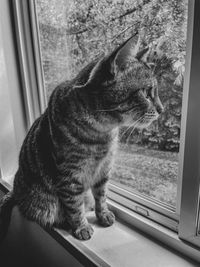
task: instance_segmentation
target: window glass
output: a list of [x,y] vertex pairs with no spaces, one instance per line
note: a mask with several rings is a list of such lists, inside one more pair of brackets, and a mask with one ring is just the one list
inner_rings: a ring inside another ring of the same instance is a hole
[[57,84],[65,80],[74,78],[82,68],[98,56],[111,50],[136,32],[139,32],[141,46],[150,45],[150,52],[155,54],[153,58],[157,68],[156,74],[158,83],[159,94],[165,110],[161,115],[158,120],[151,124],[147,129],[139,130],[135,127],[121,129],[119,147],[112,174],[112,181],[126,188],[131,191],[139,193],[175,207],[176,205],[178,173],[178,164],[180,140],[181,113],[182,103],[186,40],[187,12],[188,0],[177,0],[173,1],[167,0],[134,0],[91,0],[87,1],[81,0],[36,0],[42,58],[46,92],[48,97]]

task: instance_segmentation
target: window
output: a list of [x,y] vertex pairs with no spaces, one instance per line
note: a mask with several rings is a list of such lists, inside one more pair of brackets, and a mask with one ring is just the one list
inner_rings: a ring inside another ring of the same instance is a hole
[[[17,81],[17,90],[12,81],[0,75],[0,83],[11,84],[15,93],[15,102],[8,94],[6,99],[10,101],[10,111],[19,110],[18,116],[14,112],[10,112],[13,123],[11,132],[13,143],[16,148],[14,152],[10,151],[8,155],[14,155],[15,161],[25,133],[32,123],[45,109],[50,94],[57,84],[65,80],[74,77],[85,65],[102,52],[110,51],[125,39],[138,30],[141,38],[141,45],[150,44],[156,47],[158,53],[166,54],[166,60],[160,69],[160,96],[165,108],[165,113],[149,129],[142,131],[135,129],[121,129],[120,149],[116,159],[116,163],[109,187],[108,197],[121,205],[169,228],[176,232],[180,238],[200,247],[199,232],[200,228],[199,215],[199,190],[200,186],[199,169],[199,146],[200,126],[198,120],[200,94],[198,87],[200,82],[198,73],[200,61],[199,44],[200,3],[196,0],[189,1],[183,0],[170,1],[166,0],[145,1],[118,0],[92,1],[75,0],[71,1],[63,0],[37,0],[24,2],[13,1],[14,22],[17,42],[20,75],[16,72],[17,60],[13,52],[13,59],[14,65],[7,59],[8,49],[15,51],[13,47],[8,47],[0,41],[0,66],[2,71],[2,63],[5,59],[5,68],[11,67],[13,76]],[[0,163],[2,179],[9,181],[5,173],[4,160],[8,165],[9,157],[2,160],[3,150],[1,145],[0,158]],[[1,23],[7,19],[0,8]],[[8,4],[2,4],[6,9],[9,14]],[[5,144],[0,133],[0,144]],[[13,43],[11,37],[7,43]],[[0,122],[4,119],[0,113]],[[0,93],[6,92],[0,88]]]
[[[158,53],[155,57],[156,63],[159,67],[157,73],[160,97],[166,111],[148,129],[138,130],[133,127],[121,128],[119,148],[112,174],[110,186],[110,197],[116,200],[116,196],[123,195],[156,210],[166,215],[171,216],[174,220],[178,220],[177,203],[179,199],[178,187],[180,183],[178,178],[180,137],[181,131],[181,118],[186,45],[188,1],[144,1],[96,1],[81,1],[77,0],[69,1],[46,1],[36,0],[36,7],[37,16],[46,93],[48,97],[57,84],[65,80],[75,77],[82,68],[103,52],[107,53],[139,30],[140,46],[148,45],[152,47],[152,51]],[[134,206],[134,210],[143,210]],[[176,221],[173,229],[177,229]]]
[[[64,0],[55,1],[35,0],[38,25],[46,94],[48,98],[54,87],[64,80],[73,78],[87,64],[103,52],[108,52],[135,32],[139,31],[141,45],[149,45],[155,48],[158,57],[156,62],[160,66],[157,74],[159,86],[159,92],[165,111],[156,122],[147,129],[140,131],[136,129],[121,128],[119,151],[116,158],[108,195],[111,199],[178,232],[181,236],[180,214],[184,214],[183,202],[188,203],[188,198],[184,191],[184,186],[189,176],[190,171],[183,159],[189,156],[184,150],[185,141],[190,143],[189,137],[185,139],[185,134],[190,123],[185,121],[187,114],[187,106],[192,104],[188,92],[189,87],[192,95],[195,89],[191,89],[188,81],[193,79],[189,77],[190,67],[191,39],[194,11],[194,1],[167,1],[162,0],[150,1],[88,1],[74,0],[69,2]],[[199,180],[194,173],[195,179],[194,187],[198,184],[195,194],[195,213],[192,218],[193,222],[197,220]],[[197,223],[191,228],[197,232]],[[166,57],[162,62],[162,54]],[[197,135],[193,140],[195,145]],[[186,56],[186,45],[187,47],[187,59]],[[186,33],[189,27],[190,32]],[[198,54],[197,49],[194,53]]]

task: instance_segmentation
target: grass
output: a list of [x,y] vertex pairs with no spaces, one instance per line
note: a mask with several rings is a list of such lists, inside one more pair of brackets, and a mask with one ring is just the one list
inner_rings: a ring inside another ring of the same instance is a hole
[[138,192],[146,195],[173,206],[177,205],[176,204],[177,187],[178,167],[178,153],[158,151],[135,145],[129,145],[120,144],[116,157],[111,179],[117,183],[125,185],[129,190]]

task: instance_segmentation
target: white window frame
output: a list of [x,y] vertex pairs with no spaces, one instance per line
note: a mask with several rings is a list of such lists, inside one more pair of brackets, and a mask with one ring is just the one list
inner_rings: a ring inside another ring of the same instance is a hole
[[200,42],[200,1],[191,1],[191,7],[189,10],[189,17],[190,21],[188,29],[187,62],[185,78],[185,87],[189,88],[188,95],[188,103],[185,104],[186,108],[183,114],[182,124],[183,124],[184,131],[182,131],[182,140],[184,140],[184,145],[181,150],[182,156],[183,154],[181,163],[182,167],[182,186],[180,208],[180,214],[179,237],[199,247],[200,247],[199,224],[199,217],[200,207],[199,203],[200,191],[200,122],[199,118],[200,110],[200,102],[199,104],[200,97],[200,50],[199,46]]
[[5,70],[8,78],[0,81],[6,85],[0,88],[1,99],[3,104],[0,107],[1,114],[0,119],[1,125],[9,124],[9,132],[2,131],[0,135],[0,158],[1,182],[9,187],[6,181],[12,181],[18,165],[18,156],[22,142],[28,130],[36,118],[39,117],[46,107],[47,103],[46,95],[44,91],[44,82],[41,64],[41,60],[39,44],[36,21],[32,16],[35,12],[30,12],[30,9],[34,9],[34,3],[31,1],[12,1],[2,0],[0,3],[0,10],[2,38],[0,44],[5,60]]
[[10,8],[9,1],[3,0],[0,3],[0,41],[1,59],[4,66],[2,73],[0,77],[0,95],[1,99],[0,112],[0,122],[1,126],[6,127],[6,131],[1,129],[0,134],[0,161],[1,177],[2,177],[1,181],[9,188],[9,184],[4,181],[11,181],[16,171],[18,162],[18,155],[20,148],[22,142],[26,133],[27,127],[26,116],[24,110],[24,102],[22,97],[21,84],[18,71],[18,63],[16,51],[15,40],[13,34],[13,22],[12,17],[10,14]]
[[26,111],[29,127],[30,127],[37,117],[39,117],[45,109],[47,105],[47,100],[45,92],[43,75],[41,61],[41,57],[39,45],[39,35],[37,31],[38,30],[37,21],[35,18],[35,8],[34,1],[22,1],[24,2],[13,0],[12,3],[14,17],[15,29],[15,35],[17,39],[17,43],[19,54],[19,60],[20,64],[21,76],[23,84],[23,90],[25,99],[26,107]]
[[[133,225],[193,258],[200,261],[200,242],[197,230],[198,223],[199,191],[200,182],[199,177],[199,169],[200,163],[199,159],[200,149],[198,136],[200,127],[196,116],[194,121],[194,110],[196,115],[200,109],[200,104],[198,108],[198,100],[200,100],[200,91],[198,91],[198,84],[200,84],[200,76],[196,70],[200,70],[200,58],[198,46],[199,42],[200,30],[197,26],[200,25],[200,2],[197,0],[189,0],[187,43],[186,72],[184,80],[184,93],[182,110],[181,136],[178,190],[177,198],[179,203],[175,212],[170,206],[162,204],[157,201],[151,201],[147,198],[138,194],[133,194],[110,182],[108,195],[109,199],[108,204],[116,213],[118,217]],[[26,132],[35,119],[43,112],[47,104],[43,78],[39,40],[38,28],[36,16],[35,2],[30,0],[24,1],[13,0],[10,7],[7,0],[1,0],[0,5],[0,14],[6,11],[9,15],[9,19],[4,16],[4,22],[9,25],[9,34],[5,43],[16,44],[17,48],[17,54],[14,47],[8,47],[4,46],[5,51],[13,51],[12,62],[7,61],[8,69],[12,69],[11,76],[15,76],[16,84],[12,81],[9,81],[10,91],[15,92],[15,98],[11,102],[11,114],[13,121],[13,132],[16,140],[17,148],[17,152]],[[14,35],[17,41],[14,40],[12,29],[13,24],[15,27]],[[4,167],[1,162],[1,166],[4,180]],[[18,63],[20,66],[20,76],[17,70]],[[14,110],[19,110],[17,118]],[[188,241],[189,243],[182,242],[181,239]],[[3,141],[0,135],[0,143]],[[196,248],[190,245],[191,242]],[[14,159],[16,160],[16,151]],[[7,96],[7,100],[11,98]]]

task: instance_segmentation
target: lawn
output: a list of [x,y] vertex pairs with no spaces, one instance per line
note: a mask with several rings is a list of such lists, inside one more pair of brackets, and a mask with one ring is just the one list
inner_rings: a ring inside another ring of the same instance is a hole
[[112,180],[118,183],[122,184],[126,186],[130,189],[154,198],[170,205],[175,206],[176,204],[177,187],[178,167],[178,153],[170,152],[166,152],[155,150],[150,149],[135,145],[126,145],[120,144],[116,157],[114,167],[112,173]]

